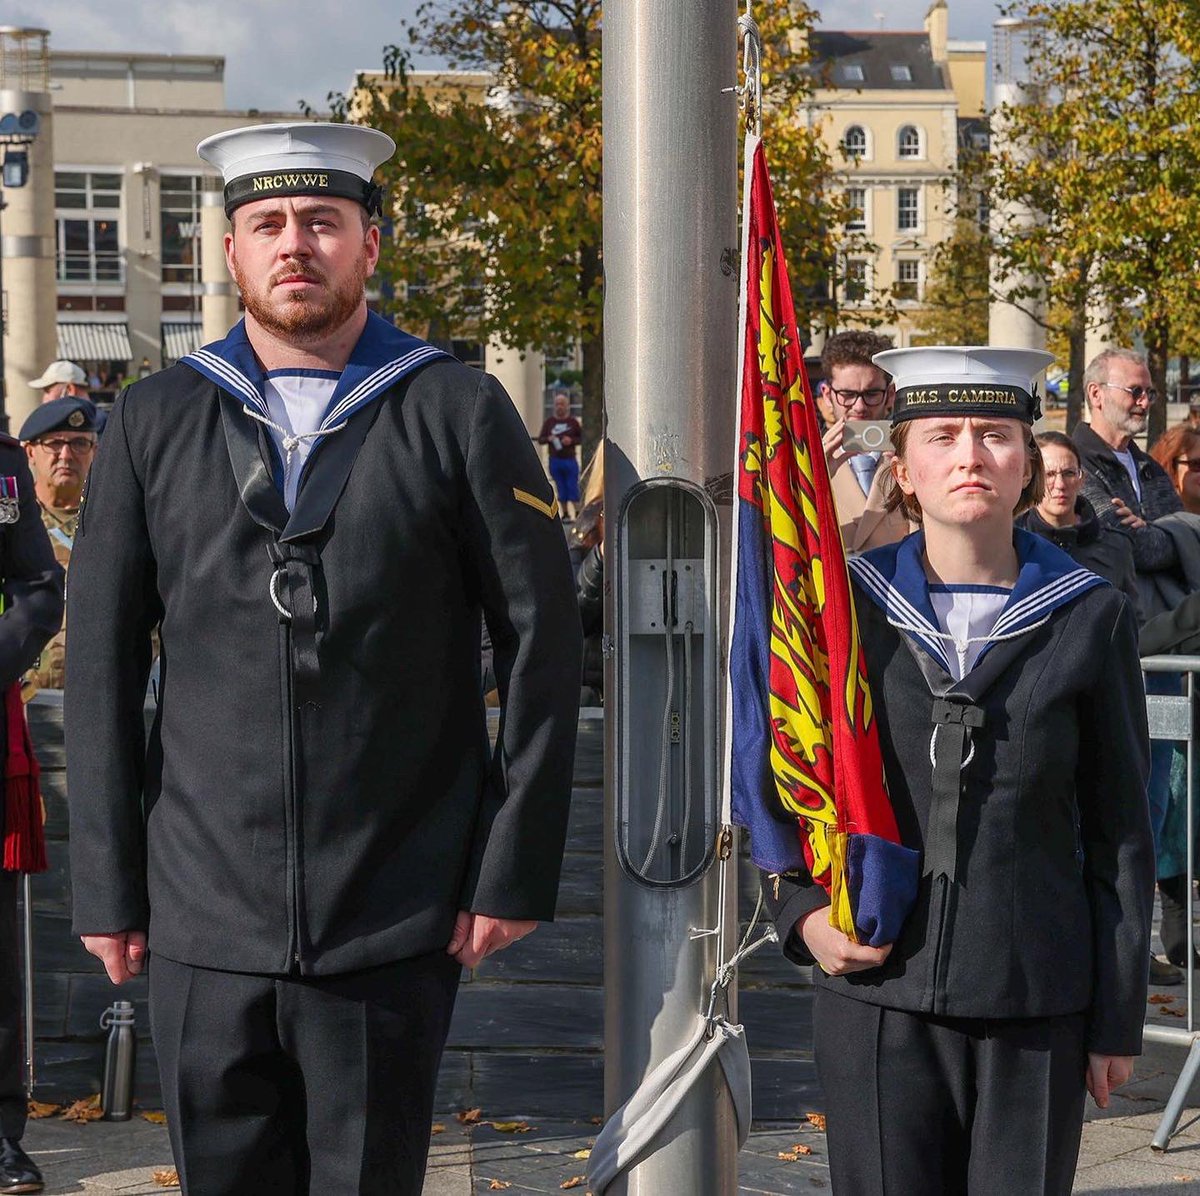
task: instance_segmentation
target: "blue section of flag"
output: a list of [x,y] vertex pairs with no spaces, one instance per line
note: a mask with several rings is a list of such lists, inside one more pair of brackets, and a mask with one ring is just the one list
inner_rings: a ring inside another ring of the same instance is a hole
[[735,493],[738,524],[735,613],[730,659],[730,679],[732,696],[731,745],[731,805],[733,822],[749,830],[751,856],[755,865],[772,874],[806,869],[798,821],[779,810],[770,758],[772,738],[768,699],[770,659],[772,572],[761,510]]

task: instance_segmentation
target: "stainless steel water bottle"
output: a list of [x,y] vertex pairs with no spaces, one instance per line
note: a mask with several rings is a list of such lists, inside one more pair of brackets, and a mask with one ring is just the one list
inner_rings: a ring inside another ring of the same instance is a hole
[[133,1084],[136,1044],[134,1007],[130,1001],[117,1001],[101,1015],[100,1026],[109,1030],[107,1041],[101,1103],[104,1120],[113,1121],[129,1120],[132,1112]]

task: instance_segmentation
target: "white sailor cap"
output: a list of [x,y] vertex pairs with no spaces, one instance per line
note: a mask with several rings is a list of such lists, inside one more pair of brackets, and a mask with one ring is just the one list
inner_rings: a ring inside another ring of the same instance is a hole
[[925,416],[974,415],[1015,418],[1031,425],[1041,414],[1036,380],[1054,359],[1049,352],[1033,349],[980,346],[925,346],[890,350],[873,355],[873,363],[892,376],[897,391],[892,416],[893,424]]
[[197,147],[198,156],[222,172],[226,215],[242,204],[265,198],[305,195],[329,195],[361,202],[373,215],[381,212],[382,190],[371,181],[376,167],[390,158],[397,148],[391,137],[378,130],[360,125],[312,122],[292,122],[241,127],[205,138]]

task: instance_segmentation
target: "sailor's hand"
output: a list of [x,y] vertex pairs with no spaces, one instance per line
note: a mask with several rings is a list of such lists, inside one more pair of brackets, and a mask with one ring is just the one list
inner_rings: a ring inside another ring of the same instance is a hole
[[486,956],[501,950],[532,932],[538,926],[536,921],[495,918],[481,914],[473,914],[467,911],[459,911],[456,917],[454,929],[447,951],[465,968],[474,969]]
[[867,970],[881,965],[887,958],[892,948],[892,943],[877,948],[858,944],[829,923],[829,907],[825,906],[812,911],[797,921],[796,929],[811,954],[826,974],[836,976]]
[[1110,1091],[1128,1082],[1133,1073],[1134,1057],[1104,1055],[1089,1052],[1086,1079],[1087,1088],[1097,1106],[1101,1109],[1108,1108]]
[[143,931],[130,931],[111,934],[85,935],[80,938],[86,950],[101,960],[112,983],[119,985],[142,972],[147,952],[147,934]]
[[1131,509],[1121,498],[1114,498],[1110,501],[1123,526],[1136,530],[1147,526],[1146,521],[1135,513]]

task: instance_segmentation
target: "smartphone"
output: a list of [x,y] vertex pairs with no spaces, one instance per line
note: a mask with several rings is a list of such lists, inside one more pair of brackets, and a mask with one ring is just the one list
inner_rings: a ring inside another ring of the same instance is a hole
[[891,433],[891,422],[887,420],[849,420],[846,424],[843,440],[843,447],[846,452],[878,452],[892,450]]

